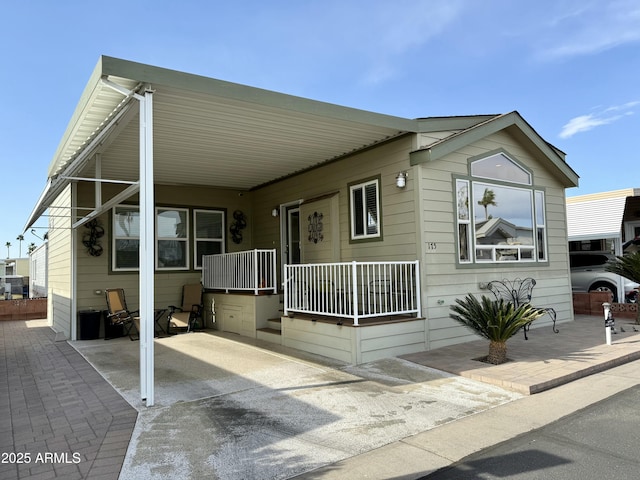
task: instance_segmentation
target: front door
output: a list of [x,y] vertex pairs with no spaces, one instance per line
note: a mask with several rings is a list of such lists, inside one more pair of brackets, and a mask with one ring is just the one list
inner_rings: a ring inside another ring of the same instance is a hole
[[301,264],[301,249],[300,216],[300,210],[297,206],[295,207],[287,208],[286,235],[286,264]]
[[280,269],[282,281],[285,282],[285,265],[289,265],[300,264],[302,259],[301,247],[300,214],[299,202],[292,202],[288,204],[283,204],[279,206],[280,218]]

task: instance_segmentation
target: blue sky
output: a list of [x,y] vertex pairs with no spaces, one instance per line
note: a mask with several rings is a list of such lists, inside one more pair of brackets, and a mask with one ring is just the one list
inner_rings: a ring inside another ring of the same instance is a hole
[[[2,61],[0,131],[4,191],[0,237],[3,257],[7,255],[6,242],[11,242],[10,256],[18,256],[20,233],[45,184],[47,169],[79,98],[101,54],[362,109],[409,118],[435,116],[506,113],[516,109],[545,139],[567,153],[567,161],[580,176],[580,187],[566,191],[569,196],[640,186],[638,175],[638,139],[640,135],[640,3],[636,0],[538,0],[530,3],[517,0],[311,0],[222,2],[213,0],[158,1],[148,4],[116,0],[104,3],[88,0],[24,0],[3,3],[0,35]],[[21,248],[24,257],[28,243],[41,244],[41,240],[27,231]]]

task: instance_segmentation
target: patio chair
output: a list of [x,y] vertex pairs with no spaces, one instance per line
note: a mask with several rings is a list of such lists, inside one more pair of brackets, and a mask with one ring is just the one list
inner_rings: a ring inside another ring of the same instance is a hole
[[116,288],[114,289],[106,289],[105,292],[107,307],[107,318],[111,326],[122,326],[124,331],[124,335],[128,335],[131,340],[139,340],[139,326],[140,322],[139,311],[130,311],[127,307],[124,291],[122,288]]
[[172,333],[171,329],[182,328],[189,332],[195,330],[196,324],[199,322],[201,328],[204,328],[203,315],[204,306],[202,300],[202,284],[188,284],[183,286],[182,297],[182,302],[181,306],[169,305],[168,325],[167,332]]

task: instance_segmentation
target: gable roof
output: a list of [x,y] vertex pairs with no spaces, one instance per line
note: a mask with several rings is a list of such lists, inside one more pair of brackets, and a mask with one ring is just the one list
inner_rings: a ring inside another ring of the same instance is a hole
[[[506,114],[469,117],[452,117],[441,122],[448,127],[441,130],[458,130],[451,134],[411,153],[411,165],[435,161],[485,137],[506,129],[521,141],[533,147],[542,157],[547,159],[549,167],[555,172],[557,178],[561,180],[565,188],[578,186],[579,177],[565,161],[565,155],[562,151],[545,141],[522,117],[516,110]],[[420,127],[420,132],[428,132],[440,125],[433,119],[419,119]]]

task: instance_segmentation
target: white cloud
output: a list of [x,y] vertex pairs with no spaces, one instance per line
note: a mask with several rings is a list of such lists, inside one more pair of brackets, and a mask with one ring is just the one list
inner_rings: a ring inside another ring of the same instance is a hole
[[364,67],[362,77],[365,84],[381,83],[397,76],[408,56],[449,28],[451,24],[465,12],[464,0],[431,0],[427,1],[397,0],[393,2],[369,2],[365,8],[341,1],[325,8],[325,15],[330,14],[328,23],[333,25],[329,30],[334,38],[332,42],[336,44],[334,51],[361,59]]
[[573,6],[561,12],[549,21],[544,37],[542,47],[539,52],[540,57],[548,60],[575,56],[588,55],[608,50],[622,45],[640,42],[640,4],[635,0],[595,0],[588,2],[581,0]]
[[591,130],[599,126],[610,124],[627,116],[634,114],[633,107],[640,104],[640,101],[632,101],[624,104],[605,108],[593,113],[578,116],[571,119],[564,125],[558,137],[565,139],[573,136],[573,135]]

